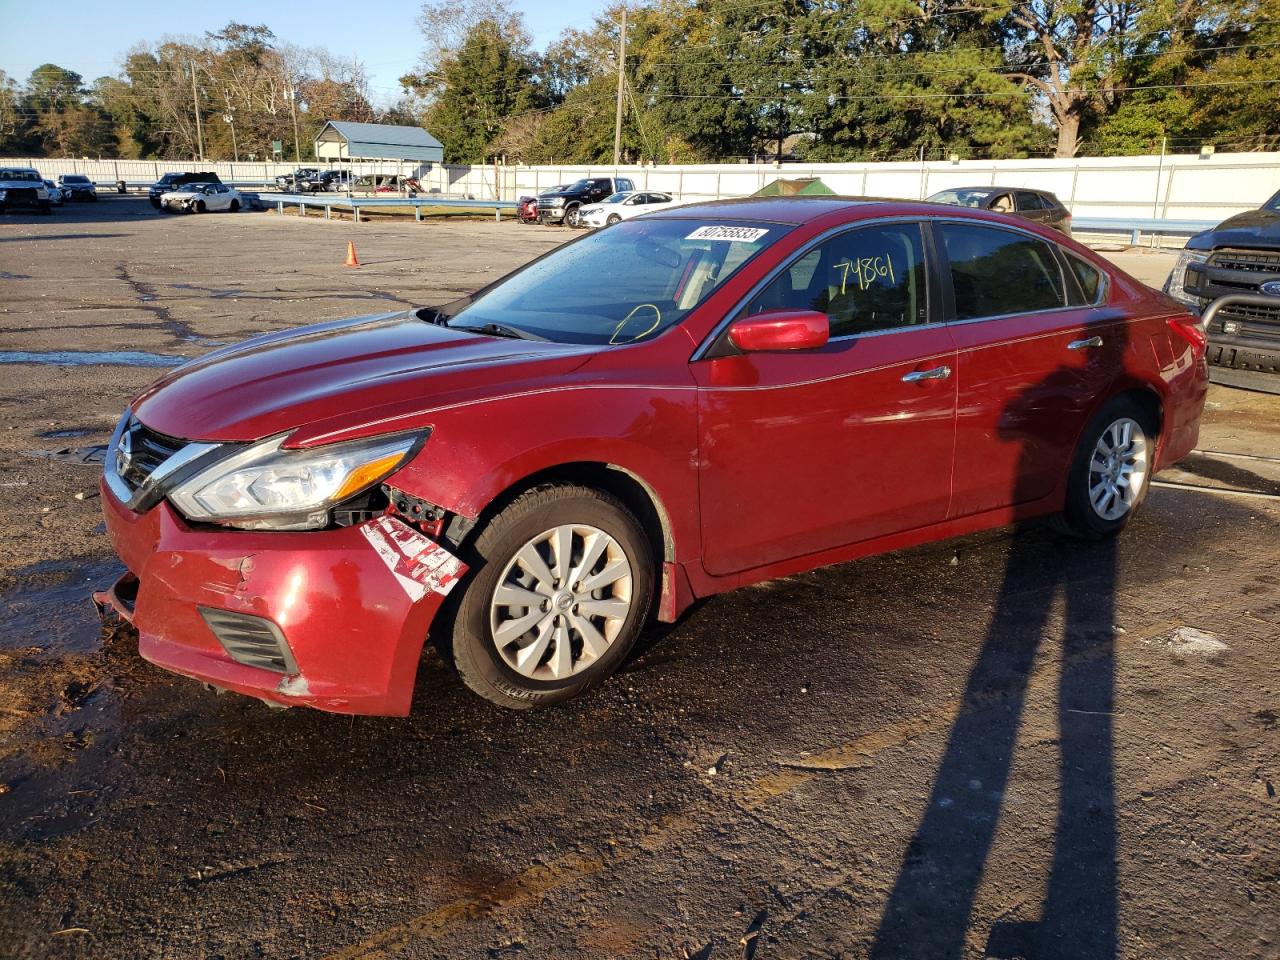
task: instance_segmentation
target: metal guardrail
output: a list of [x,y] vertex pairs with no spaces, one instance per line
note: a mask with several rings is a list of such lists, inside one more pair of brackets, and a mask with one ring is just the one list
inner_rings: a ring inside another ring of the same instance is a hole
[[416,221],[422,221],[422,208],[437,206],[493,210],[496,222],[500,222],[503,210],[516,210],[516,201],[494,201],[450,198],[432,194],[422,194],[412,197],[348,197],[343,194],[322,193],[311,194],[259,193],[262,204],[276,204],[278,212],[283,213],[286,205],[297,205],[304,216],[307,207],[323,208],[326,219],[330,219],[334,209],[351,211],[355,222],[360,222],[360,209],[365,208],[413,206]]
[[1138,246],[1143,232],[1155,235],[1192,235],[1217,226],[1217,221],[1165,219],[1161,218],[1127,218],[1073,217],[1071,224],[1073,230],[1093,230],[1117,233],[1129,232],[1131,245]]

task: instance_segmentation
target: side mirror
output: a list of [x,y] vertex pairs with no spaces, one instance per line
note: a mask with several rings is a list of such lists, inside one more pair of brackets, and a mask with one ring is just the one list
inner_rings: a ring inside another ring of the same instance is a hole
[[829,319],[824,313],[806,310],[778,309],[764,312],[736,320],[729,326],[728,337],[732,344],[744,353],[813,349],[825,346],[829,339]]

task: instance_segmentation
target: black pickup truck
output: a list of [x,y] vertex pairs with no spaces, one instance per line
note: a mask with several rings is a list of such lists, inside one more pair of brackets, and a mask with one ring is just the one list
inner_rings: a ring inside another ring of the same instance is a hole
[[1211,381],[1280,394],[1280,192],[1258,209],[1235,215],[1211,230],[1195,235],[1189,240],[1165,284],[1165,292],[1199,312],[1204,319],[1209,340],[1208,358]]
[[562,222],[569,227],[581,227],[580,207],[599,202],[616,192],[635,190],[634,182],[627,178],[597,177],[581,179],[560,190],[539,194],[537,201],[537,212],[539,220],[544,223]]

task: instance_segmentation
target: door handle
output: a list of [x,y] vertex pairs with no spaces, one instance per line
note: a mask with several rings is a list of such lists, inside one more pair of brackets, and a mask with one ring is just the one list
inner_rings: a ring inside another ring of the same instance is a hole
[[1091,348],[1103,346],[1103,337],[1095,335],[1086,339],[1075,340],[1069,343],[1067,348],[1070,350],[1078,350],[1086,348]]
[[902,381],[906,383],[912,383],[924,381],[949,379],[952,372],[949,366],[943,365],[929,370],[912,372],[907,374],[902,377]]

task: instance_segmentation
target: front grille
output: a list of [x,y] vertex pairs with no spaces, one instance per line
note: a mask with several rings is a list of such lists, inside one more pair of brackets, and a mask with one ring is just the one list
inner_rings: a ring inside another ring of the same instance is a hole
[[1224,319],[1228,319],[1244,321],[1255,321],[1260,323],[1280,325],[1280,298],[1275,306],[1261,306],[1246,304],[1227,304],[1222,307],[1217,315],[1217,321],[1220,322]]
[[296,674],[298,669],[290,650],[278,626],[269,619],[212,608],[198,607],[200,614],[228,655],[234,660],[242,664],[286,674]]
[[160,465],[184,447],[186,442],[151,430],[134,417],[129,422],[122,434],[116,452],[116,472],[134,490],[141,486]]
[[1209,259],[1210,264],[1221,269],[1263,273],[1280,273],[1280,252],[1269,252],[1227,249],[1216,252]]
[[5,191],[7,195],[6,199],[10,202],[16,201],[35,202],[38,196],[36,188],[9,188]]

